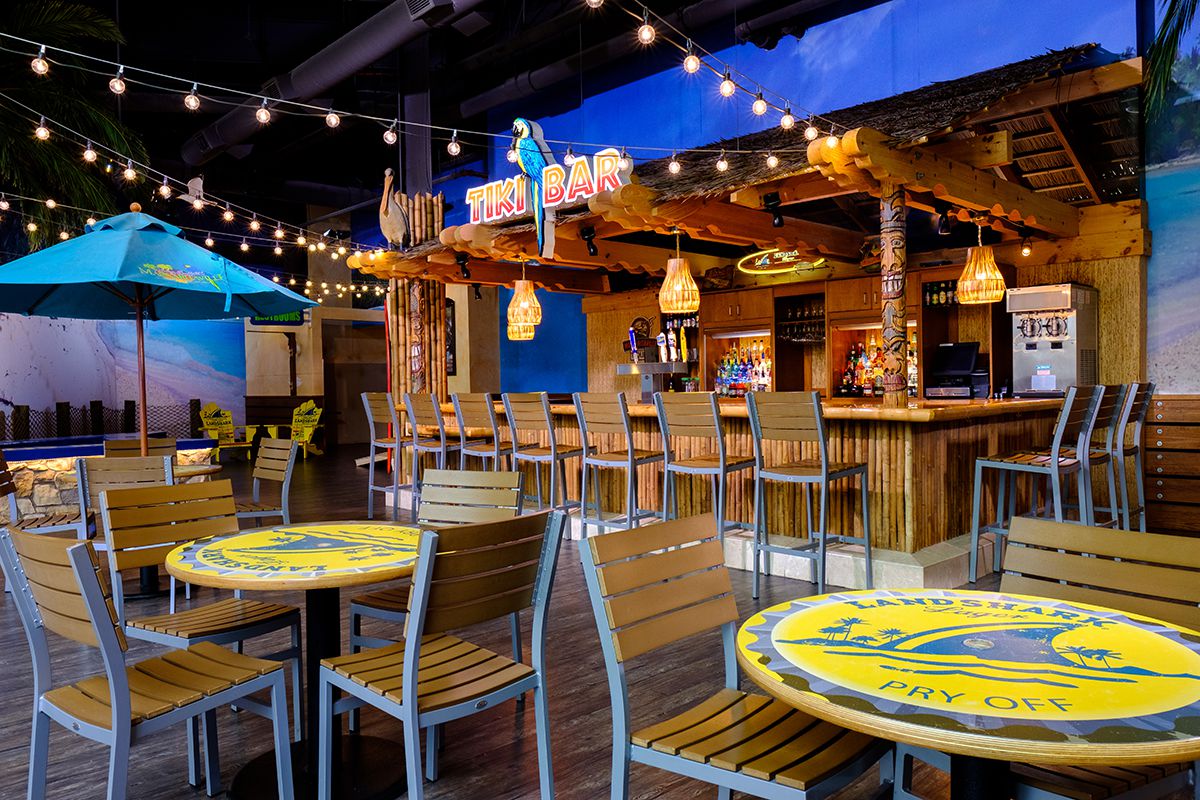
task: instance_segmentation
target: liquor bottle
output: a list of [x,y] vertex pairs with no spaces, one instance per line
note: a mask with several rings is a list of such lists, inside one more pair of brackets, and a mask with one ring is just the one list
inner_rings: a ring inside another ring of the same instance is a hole
[[678,344],[675,330],[673,326],[668,326],[667,341],[667,349],[670,362],[680,362]]
[[938,304],[943,306],[947,304],[947,282],[943,282],[939,284]]
[[918,381],[918,353],[915,333],[911,333],[907,351],[906,375],[908,392],[909,396],[915,397],[917,393]]
[[957,281],[954,281],[951,285],[949,296],[950,300],[950,304],[958,304],[957,291]]
[[665,333],[660,331],[655,340],[658,350],[659,362],[664,363],[668,361],[668,356],[667,337]]
[[884,393],[884,383],[883,379],[884,371],[884,359],[881,347],[876,346],[871,360],[872,366],[872,373],[873,393],[877,396],[882,396]]
[[690,361],[685,332],[686,326],[681,324],[678,329],[678,346],[679,360],[685,363],[689,363]]
[[930,284],[924,284],[924,292],[923,296],[924,300],[924,305],[928,307],[932,305],[931,298],[931,291]]

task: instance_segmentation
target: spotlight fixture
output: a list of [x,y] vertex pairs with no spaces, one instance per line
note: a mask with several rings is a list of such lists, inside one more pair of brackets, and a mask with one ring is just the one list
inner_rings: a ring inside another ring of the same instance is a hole
[[200,108],[201,102],[198,92],[198,84],[194,83],[191,89],[191,91],[183,98],[184,107],[190,111],[196,111]]
[[736,85],[732,80],[730,72],[726,71],[719,86],[719,91],[722,96],[727,98],[732,96],[736,90]]
[[267,104],[267,100],[264,96],[262,99],[260,107],[255,111],[255,117],[257,122],[263,125],[268,124],[271,120],[272,114]]
[[39,140],[44,141],[48,140],[50,137],[50,132],[46,124],[45,117],[42,116],[34,132],[35,137]]
[[946,203],[936,203],[935,210],[938,216],[936,231],[939,236],[947,236],[952,233],[953,221],[951,218],[952,207]]
[[385,130],[382,136],[384,142],[388,145],[395,145],[398,140],[398,135],[397,131],[398,125],[398,120],[395,120],[390,127]]
[[691,74],[698,72],[701,66],[701,61],[695,52],[693,43],[688,39],[687,48],[687,54],[683,61],[683,67],[686,73]]
[[761,91],[756,93],[755,99],[752,104],[752,112],[757,116],[761,116],[765,114],[768,108],[768,104],[765,100]]
[[330,128],[335,128],[340,125],[341,119],[339,115],[332,109],[330,109],[325,117],[325,123]]
[[89,140],[86,144],[82,158],[88,163],[94,163],[97,159],[97,154]]
[[458,135],[457,130],[454,130],[451,138],[447,145],[447,151],[450,156],[455,157],[461,154],[461,145],[458,140]]
[[677,154],[673,153],[668,164],[668,171],[673,175],[678,175],[682,169],[681,165],[677,158]]
[[585,243],[588,255],[591,257],[598,257],[598,249],[595,243],[596,232],[594,226],[585,226],[580,229],[580,237]]
[[790,130],[796,125],[796,119],[789,106],[784,112],[780,119],[780,127],[785,130]]
[[470,258],[468,254],[463,252],[460,252],[455,254],[455,259],[459,269],[461,277],[465,280],[469,280],[471,277],[471,272],[468,266]]
[[31,68],[36,75],[46,75],[49,71],[49,63],[45,57],[46,47],[41,44],[38,54],[30,63]]
[[483,299],[481,289],[481,285],[477,283],[472,284],[473,292],[474,299],[478,301]]
[[720,172],[724,172],[728,170],[729,166],[725,151],[723,149],[716,163],[716,169]]
[[126,89],[126,83],[123,77],[123,66],[119,66],[116,74],[109,82],[109,87],[112,93],[119,95],[124,93]]
[[763,208],[767,211],[772,214],[772,226],[778,228],[784,227],[784,218],[781,212],[781,198],[779,192],[772,192],[763,195]]

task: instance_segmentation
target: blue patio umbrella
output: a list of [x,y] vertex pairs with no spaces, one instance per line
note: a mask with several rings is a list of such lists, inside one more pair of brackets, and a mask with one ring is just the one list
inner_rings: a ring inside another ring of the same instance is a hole
[[0,266],[0,312],[53,317],[136,321],[139,380],[139,426],[143,454],[147,453],[146,388],[143,320],[150,319],[204,320],[276,315],[316,305],[312,301],[183,238],[180,228],[141,212],[136,202],[129,212],[89,225],[84,234]]

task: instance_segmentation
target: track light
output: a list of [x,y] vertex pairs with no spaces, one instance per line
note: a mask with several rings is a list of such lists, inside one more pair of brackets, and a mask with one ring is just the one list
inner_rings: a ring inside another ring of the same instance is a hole
[[272,114],[267,104],[267,99],[264,97],[259,108],[255,112],[255,117],[258,123],[265,125],[271,121]]
[[585,226],[580,229],[580,237],[585,243],[588,255],[594,257],[598,257],[598,249],[595,243],[596,232],[594,226]]
[[46,48],[44,45],[40,45],[38,54],[30,63],[31,68],[36,75],[46,75],[49,71],[49,62],[45,59]]
[[198,92],[198,84],[193,83],[191,90],[184,98],[183,101],[185,108],[191,111],[196,111],[200,108],[201,102]]
[[772,192],[763,195],[763,208],[767,211],[772,214],[772,226],[778,228],[784,227],[784,219],[781,210],[781,198],[779,192]]
[[108,83],[111,92],[118,95],[123,94],[127,88],[125,80],[123,78],[123,66],[119,66],[116,75]]

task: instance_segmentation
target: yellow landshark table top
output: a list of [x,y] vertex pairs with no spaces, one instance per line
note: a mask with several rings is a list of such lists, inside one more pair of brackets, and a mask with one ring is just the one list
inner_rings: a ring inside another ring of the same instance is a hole
[[879,590],[829,594],[790,601],[751,616],[738,632],[738,660],[748,677],[769,693],[824,720],[892,740],[965,755],[1048,764],[1158,764],[1200,758],[1200,634],[1152,619],[1099,607],[1028,596],[957,590]]
[[169,573],[179,580],[210,587],[240,589],[313,589],[363,585],[391,580],[409,575],[415,570],[419,532],[416,528],[387,523],[347,521],[296,524],[249,530],[226,536],[204,538],[177,547],[167,555],[166,566]]

